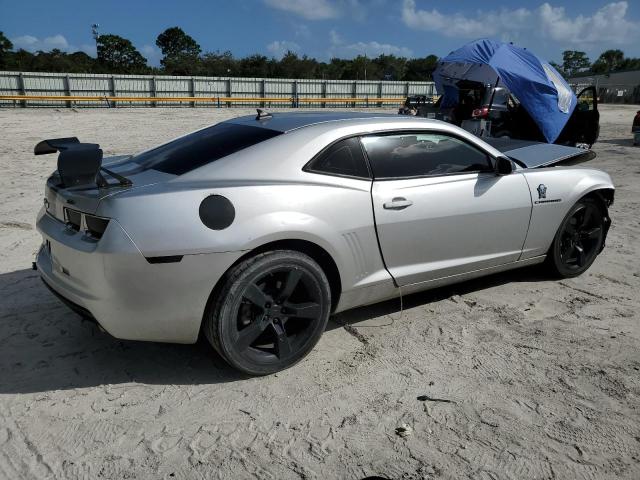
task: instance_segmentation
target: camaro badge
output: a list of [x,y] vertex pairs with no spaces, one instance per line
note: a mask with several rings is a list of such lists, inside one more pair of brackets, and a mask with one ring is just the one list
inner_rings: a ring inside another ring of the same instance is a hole
[[540,184],[537,188],[539,199],[544,199],[546,198],[546,194],[547,188],[544,184]]

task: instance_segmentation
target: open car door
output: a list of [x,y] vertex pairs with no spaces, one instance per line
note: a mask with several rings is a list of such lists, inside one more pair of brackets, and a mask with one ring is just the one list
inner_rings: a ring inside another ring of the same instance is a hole
[[584,89],[577,95],[577,105],[574,112],[573,124],[573,135],[575,143],[583,143],[592,146],[596,141],[599,135],[599,116],[596,87],[592,86]]

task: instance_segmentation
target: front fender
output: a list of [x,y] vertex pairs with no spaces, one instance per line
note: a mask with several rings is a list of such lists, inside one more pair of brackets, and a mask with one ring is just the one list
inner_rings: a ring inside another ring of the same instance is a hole
[[532,198],[532,209],[529,229],[523,250],[522,259],[546,254],[562,221],[572,206],[580,199],[590,193],[601,190],[611,190],[615,188],[609,175],[602,171],[589,168],[565,167],[548,167],[550,168],[522,170],[530,189]]

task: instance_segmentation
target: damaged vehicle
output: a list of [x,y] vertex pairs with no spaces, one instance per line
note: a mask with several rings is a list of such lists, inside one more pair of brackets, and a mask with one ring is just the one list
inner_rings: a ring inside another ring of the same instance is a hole
[[480,136],[506,137],[590,148],[597,140],[599,133],[599,114],[595,87],[587,87],[576,96],[567,83],[552,65],[541,60],[528,50],[511,44],[484,39],[470,43],[442,58],[433,74],[437,90],[441,97],[436,107],[426,111],[424,116],[446,119]]
[[76,137],[44,140],[35,147],[35,155],[59,152],[56,170],[46,182],[44,203],[36,222],[43,241],[34,265],[47,287],[75,311],[92,319],[115,338],[193,344],[202,333],[230,365],[251,375],[264,375],[292,366],[310,352],[324,331],[331,314],[423,290],[507,270],[546,262],[551,274],[571,278],[586,272],[603,248],[610,224],[608,209],[615,197],[611,177],[599,170],[572,166],[590,159],[594,153],[570,147],[504,139],[483,140],[449,123],[408,116],[339,112],[259,114],[237,118],[213,125],[133,156],[104,158],[98,144],[80,143]]

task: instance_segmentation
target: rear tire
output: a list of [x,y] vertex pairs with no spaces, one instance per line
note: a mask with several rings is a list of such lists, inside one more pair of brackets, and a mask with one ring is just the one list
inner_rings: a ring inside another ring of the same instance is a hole
[[205,316],[204,334],[215,349],[232,367],[251,375],[267,375],[290,367],[306,356],[315,346],[325,329],[331,310],[331,291],[326,275],[318,264],[310,257],[300,252],[288,250],[280,250],[262,253],[244,260],[234,267],[226,274],[221,288],[216,291]]
[[567,278],[578,276],[585,272],[592,264],[597,256],[603,248],[606,230],[605,225],[605,215],[599,202],[590,198],[585,198],[578,201],[567,213],[557,232],[549,252],[548,263],[553,273],[558,277]]

